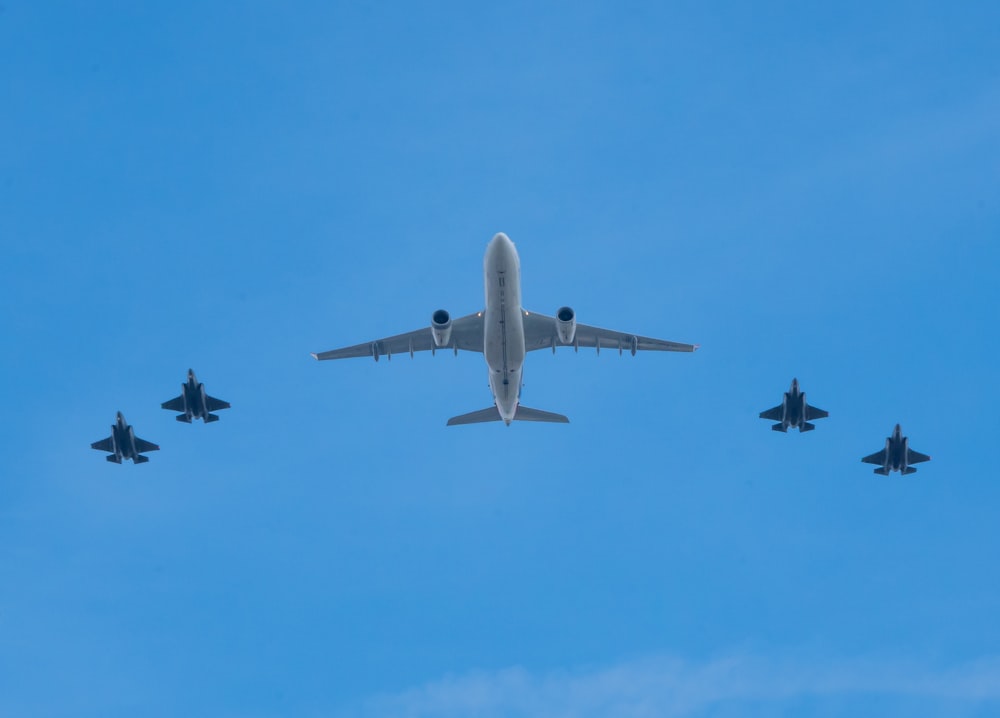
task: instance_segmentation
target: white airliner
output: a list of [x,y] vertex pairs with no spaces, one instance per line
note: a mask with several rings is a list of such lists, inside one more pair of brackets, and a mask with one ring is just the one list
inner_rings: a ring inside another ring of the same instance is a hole
[[626,349],[633,355],[640,350],[694,352],[698,345],[672,342],[598,328],[576,323],[574,311],[569,307],[561,307],[553,317],[526,311],[521,306],[519,258],[513,243],[504,233],[497,233],[488,245],[484,260],[485,310],[452,320],[448,312],[441,308],[433,313],[430,327],[374,341],[311,355],[320,360],[371,356],[378,362],[379,357],[421,351],[441,349],[463,350],[483,353],[489,369],[489,381],[495,402],[495,406],[448,419],[447,425],[469,424],[503,420],[508,426],[513,420],[568,423],[566,416],[529,408],[519,404],[523,365],[526,352],[560,346],[585,347],[618,349],[619,354]]

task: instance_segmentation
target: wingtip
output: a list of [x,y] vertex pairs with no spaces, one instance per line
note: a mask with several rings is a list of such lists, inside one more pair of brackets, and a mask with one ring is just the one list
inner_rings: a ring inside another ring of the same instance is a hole
[[693,352],[697,351],[700,347],[700,344],[694,344],[693,347],[692,352]]
[[310,357],[311,355],[314,359],[319,360],[318,353],[310,353]]

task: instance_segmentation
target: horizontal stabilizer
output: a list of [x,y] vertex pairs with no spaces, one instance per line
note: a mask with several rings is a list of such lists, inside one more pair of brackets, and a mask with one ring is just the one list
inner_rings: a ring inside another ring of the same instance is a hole
[[190,425],[191,419],[187,416],[188,415],[183,413],[176,416],[175,419],[180,422],[189,423]]
[[218,421],[219,420],[219,416],[214,414],[207,414],[204,418],[205,423],[209,423],[211,422]]
[[516,421],[526,421],[556,423],[569,423],[569,419],[565,416],[560,414],[533,409],[520,405],[518,405],[514,419]]
[[873,470],[873,473],[885,476],[889,476],[889,470],[883,467],[880,467]]
[[785,427],[782,423],[778,423],[780,424],[776,424],[772,425],[771,430],[776,431],[784,433],[787,431]]
[[916,468],[911,466],[907,466],[907,467],[903,469],[901,473],[904,475],[908,475],[917,472]]
[[137,454],[132,461],[136,464],[145,463],[149,461],[149,458],[145,456]]
[[112,463],[121,464],[122,462],[120,458],[115,454],[111,454],[105,457],[107,461]]
[[800,423],[799,429],[800,433],[803,432],[811,431],[815,429],[815,425],[807,422]]
[[447,422],[447,426],[461,425],[499,421],[501,420],[499,412],[495,405],[488,408],[450,418]]
[[[563,415],[534,409],[519,405],[516,411],[514,421],[546,422],[551,423],[569,423],[568,418]],[[449,426],[491,422],[502,420],[496,405],[485,409],[454,417],[448,420],[447,425]]]

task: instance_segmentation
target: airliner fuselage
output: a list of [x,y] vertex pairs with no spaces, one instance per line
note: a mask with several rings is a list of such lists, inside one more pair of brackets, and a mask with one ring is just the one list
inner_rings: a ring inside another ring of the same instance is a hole
[[489,369],[489,381],[497,408],[503,421],[508,424],[513,420],[516,413],[520,391],[525,353],[525,339],[521,303],[519,259],[513,242],[503,233],[498,233],[487,246],[484,262],[485,307],[484,326],[484,356]]

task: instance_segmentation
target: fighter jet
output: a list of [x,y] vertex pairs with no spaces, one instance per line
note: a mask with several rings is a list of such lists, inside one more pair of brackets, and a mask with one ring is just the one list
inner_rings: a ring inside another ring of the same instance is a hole
[[[568,423],[568,418],[560,414],[529,408],[520,403],[524,360],[528,352],[549,349],[554,353],[557,347],[592,347],[599,353],[602,348],[628,352],[633,356],[639,351],[694,352],[696,345],[673,342],[576,323],[575,311],[567,306],[559,308],[554,317],[525,310],[521,304],[520,262],[514,243],[503,233],[497,233],[488,244],[484,260],[485,309],[453,320],[447,311],[441,308],[432,314],[430,326],[405,333],[348,347],[312,354],[318,361],[358,357],[385,358],[422,351],[450,350],[457,354],[461,350],[483,354],[489,371],[489,384],[495,402],[490,407],[448,419],[447,426],[502,421],[509,426],[512,421]],[[584,390],[593,391],[591,385]]]
[[207,395],[203,383],[198,382],[193,369],[189,369],[187,375],[187,381],[182,384],[182,395],[161,404],[161,408],[182,413],[175,417],[177,421],[191,423],[193,419],[201,419],[206,423],[217,421],[220,417],[209,412],[230,408],[230,403]]
[[885,448],[878,452],[860,459],[865,463],[879,465],[873,472],[882,475],[887,475],[893,471],[899,471],[904,475],[915,473],[917,469],[910,465],[917,463],[929,461],[931,457],[909,449],[908,437],[902,436],[900,424],[897,424],[891,437],[886,438]]
[[808,421],[829,417],[828,412],[808,405],[805,399],[805,393],[800,391],[797,379],[793,378],[789,392],[784,393],[782,404],[759,414],[760,418],[781,422],[770,427],[775,431],[785,432],[790,428],[798,427],[800,432],[811,431],[816,427]]
[[124,459],[131,459],[134,464],[144,463],[149,461],[148,457],[141,455],[142,453],[159,450],[159,446],[136,437],[132,426],[127,424],[123,414],[119,411],[116,418],[116,423],[112,425],[112,433],[110,437],[91,444],[92,448],[110,453],[106,460],[120,465]]

